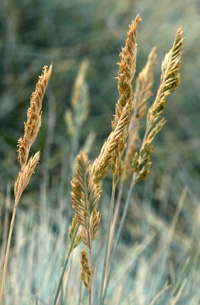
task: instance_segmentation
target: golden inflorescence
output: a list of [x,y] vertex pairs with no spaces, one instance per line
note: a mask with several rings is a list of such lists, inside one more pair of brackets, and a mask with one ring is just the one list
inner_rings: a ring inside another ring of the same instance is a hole
[[[121,175],[124,182],[133,174],[132,179],[132,186],[141,179],[145,178],[148,174],[151,163],[151,153],[153,149],[152,143],[156,135],[162,128],[165,123],[165,119],[161,115],[165,108],[167,102],[166,98],[170,94],[177,88],[180,82],[179,70],[181,66],[181,59],[183,43],[183,37],[181,28],[178,29],[172,49],[166,55],[162,64],[162,71],[161,80],[155,100],[149,110],[147,111],[147,101],[152,96],[153,76],[153,71],[156,61],[156,47],[153,48],[149,55],[146,65],[137,78],[135,93],[133,97],[132,81],[136,70],[136,65],[137,45],[136,41],[140,20],[139,14],[129,27],[125,45],[120,54],[121,60],[119,64],[118,83],[119,98],[115,108],[115,116],[112,122],[112,130],[101,150],[98,156],[92,165],[85,154],[82,151],[77,158],[77,163],[75,175],[72,181],[72,187],[71,198],[75,212],[76,225],[80,225],[77,245],[82,241],[88,248],[90,255],[91,253],[92,245],[98,230],[101,216],[97,209],[101,193],[102,180],[106,177],[110,167],[112,169],[114,186],[116,185]],[[147,112],[146,122],[146,130],[139,150],[136,142],[140,139],[139,134],[140,122],[146,115]],[[87,266],[86,257],[86,250],[82,250],[81,269],[81,276],[84,283],[88,288],[90,280],[86,279],[87,272],[83,271],[83,260]],[[91,261],[89,267],[92,273]],[[75,221],[71,228],[75,228]],[[127,141],[128,137],[128,145],[126,150]],[[126,149],[124,160],[123,156]]]

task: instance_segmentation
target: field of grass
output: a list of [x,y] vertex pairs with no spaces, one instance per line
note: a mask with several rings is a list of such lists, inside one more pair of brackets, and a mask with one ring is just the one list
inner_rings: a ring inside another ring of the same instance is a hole
[[[133,82],[133,93],[136,85],[135,81],[146,63],[148,55],[153,47],[157,45],[157,62],[154,69],[153,95],[148,101],[148,109],[153,102],[160,82],[161,64],[165,55],[171,49],[177,29],[182,26],[184,38],[180,87],[167,98],[168,102],[164,117],[168,121],[154,141],[154,151],[151,156],[152,162],[148,176],[136,184],[130,198],[130,202],[110,274],[110,279],[104,304],[137,305],[200,305],[200,249],[199,245],[200,227],[200,153],[199,87],[200,79],[199,30],[200,24],[200,5],[198,0],[148,0],[123,0],[81,0],[51,0],[47,1],[19,0],[2,0],[0,6],[0,158],[0,281],[1,281],[8,234],[14,202],[14,184],[20,168],[17,158],[17,141],[23,135],[30,95],[34,91],[38,76],[43,66],[53,64],[52,75],[44,99],[42,109],[42,126],[30,153],[32,157],[37,151],[41,152],[40,161],[30,182],[21,199],[17,210],[8,263],[3,305],[53,304],[68,249],[69,226],[74,215],[70,196],[71,188],[70,182],[74,176],[75,159],[81,148],[88,156],[92,163],[99,154],[103,144],[112,130],[111,123],[119,96],[116,79],[119,67],[115,64],[120,61],[119,53],[125,42],[128,26],[139,12],[142,19],[138,31],[136,72]],[[110,170],[104,181],[99,206],[102,217],[92,251],[93,272],[92,277],[92,305],[100,305],[99,297],[106,242],[112,187],[112,173]],[[63,279],[57,305],[88,305],[88,290],[81,281],[80,262],[83,243],[72,252]],[[86,63],[81,92],[84,102],[77,107],[72,105],[75,82],[82,63]],[[116,232],[119,228],[129,190],[130,181],[124,184]],[[138,137],[142,138],[145,130],[145,120],[142,119]],[[115,194],[115,205],[120,189],[119,182]]]

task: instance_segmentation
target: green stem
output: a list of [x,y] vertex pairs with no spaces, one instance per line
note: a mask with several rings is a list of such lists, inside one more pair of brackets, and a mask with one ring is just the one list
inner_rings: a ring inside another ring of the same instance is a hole
[[57,289],[55,298],[53,304],[54,305],[56,305],[58,298],[59,294],[63,279],[66,268],[67,267],[70,255],[73,249],[73,245],[79,228],[79,225],[78,225],[75,232],[74,233],[69,249],[66,257],[65,262],[63,266],[63,268],[59,281]]
[[108,251],[109,247],[110,235],[112,219],[113,215],[114,203],[115,195],[116,185],[113,181],[112,188],[112,193],[111,200],[110,211],[109,218],[108,229],[106,239],[106,249],[104,259],[103,271],[102,274],[100,287],[99,304],[100,305],[104,304],[103,303],[103,293],[104,283],[106,279],[105,276],[107,273],[108,266],[109,260],[109,255]]

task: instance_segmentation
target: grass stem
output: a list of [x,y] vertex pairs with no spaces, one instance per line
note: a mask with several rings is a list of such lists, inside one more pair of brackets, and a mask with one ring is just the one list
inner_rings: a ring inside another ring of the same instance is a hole
[[0,296],[0,304],[2,304],[3,298],[3,296],[5,284],[7,269],[8,261],[10,248],[12,236],[14,226],[15,218],[16,214],[17,204],[15,204],[13,210],[12,218],[10,226],[9,235],[7,245],[5,259],[3,271],[2,280]]
[[117,235],[115,240],[115,244],[113,249],[110,261],[110,265],[109,270],[110,270],[108,276],[105,287],[105,290],[103,295],[103,299],[100,305],[103,305],[104,303],[107,292],[108,287],[110,279],[113,266],[115,256],[116,252],[120,237],[121,233],[125,220],[128,210],[130,202],[130,200],[133,188],[134,175],[133,174],[133,178],[131,183],[130,186],[128,194],[124,208],[122,217],[120,223],[117,233]]
[[[88,291],[89,293],[89,305],[91,305],[91,301],[92,291],[92,277],[91,280],[89,283]],[[91,250],[91,246],[89,249],[89,266],[92,271],[92,261]]]
[[68,250],[68,252],[64,263],[63,268],[59,281],[56,293],[54,300],[53,305],[56,305],[58,298],[62,283],[65,271],[68,264],[69,258],[71,253],[73,249],[74,242],[79,228],[79,225],[78,225],[75,232],[74,233],[70,246]]
[[119,189],[116,202],[116,205],[112,221],[110,233],[110,239],[108,253],[108,257],[110,257],[110,254],[112,246],[114,235],[115,230],[117,221],[118,219],[120,207],[122,195],[124,183],[123,179],[124,175],[124,173],[123,173],[121,178],[120,181]]
[[108,229],[106,239],[106,249],[104,259],[102,275],[101,279],[100,290],[99,301],[99,305],[102,305],[103,297],[103,291],[105,286],[104,285],[106,282],[107,273],[109,260],[109,245],[111,241],[110,238],[112,218],[113,216],[114,204],[116,185],[113,179],[112,190],[111,200],[109,218]]

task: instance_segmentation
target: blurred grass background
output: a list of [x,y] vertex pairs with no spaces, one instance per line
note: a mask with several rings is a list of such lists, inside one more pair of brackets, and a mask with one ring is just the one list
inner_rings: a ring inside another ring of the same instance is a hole
[[[27,298],[38,293],[46,301],[51,298],[55,279],[59,277],[60,259],[66,251],[68,226],[72,214],[69,193],[69,183],[72,175],[71,164],[71,144],[64,118],[65,111],[71,107],[70,102],[73,86],[80,64],[85,57],[89,60],[89,67],[86,79],[89,87],[90,105],[90,115],[81,132],[79,149],[83,147],[90,133],[94,132],[95,136],[89,156],[92,161],[97,155],[104,141],[111,129],[110,123],[118,97],[116,76],[118,69],[119,53],[124,43],[128,26],[139,11],[142,20],[138,35],[137,75],[145,64],[148,54],[153,46],[157,46],[158,59],[155,71],[154,93],[156,92],[160,78],[160,68],[164,55],[171,48],[176,30],[181,25],[184,31],[185,41],[181,73],[182,82],[178,90],[170,96],[166,114],[167,123],[155,143],[155,150],[150,174],[146,181],[137,185],[122,237],[122,244],[118,252],[118,258],[126,256],[116,268],[108,298],[112,298],[113,291],[119,291],[122,284],[122,297],[119,304],[148,304],[168,279],[174,288],[186,259],[190,257],[185,294],[179,304],[200,304],[200,294],[198,290],[200,283],[199,239],[200,219],[199,197],[200,165],[200,127],[199,112],[200,57],[199,52],[200,4],[198,0],[148,0],[126,0],[122,1],[116,0],[48,0],[1,0],[0,7],[0,165],[1,242],[6,228],[3,219],[9,217],[13,201],[13,184],[19,170],[17,162],[16,144],[18,139],[22,134],[31,92],[33,92],[42,67],[53,62],[53,72],[43,106],[43,124],[32,152],[40,149],[42,153],[41,161],[19,207],[10,264],[6,304],[30,304]],[[104,184],[104,192],[101,202],[101,210],[103,214],[101,228],[96,244],[96,260],[100,259],[97,252],[101,249],[106,230],[111,181],[108,177]],[[137,243],[142,243],[153,232],[155,236],[148,249],[141,252],[133,249]],[[76,304],[79,284],[77,289],[68,285],[68,304]],[[171,291],[160,304],[166,304],[171,296]],[[72,279],[79,277],[79,264],[77,274],[72,273]],[[170,232],[173,218],[176,227]],[[171,237],[166,247],[167,236]],[[98,275],[95,286],[98,287]],[[178,220],[173,217],[178,213]]]

